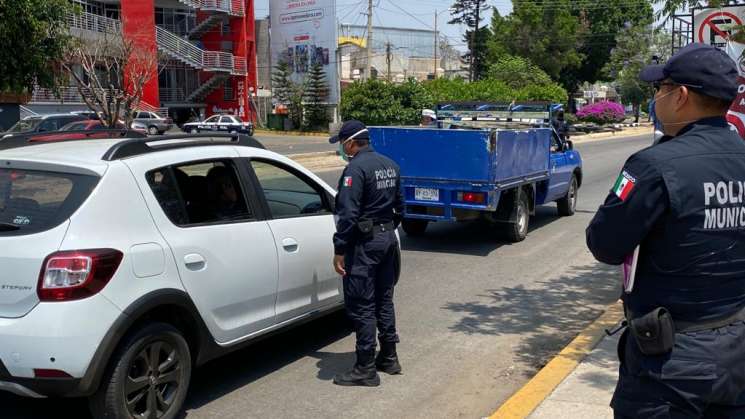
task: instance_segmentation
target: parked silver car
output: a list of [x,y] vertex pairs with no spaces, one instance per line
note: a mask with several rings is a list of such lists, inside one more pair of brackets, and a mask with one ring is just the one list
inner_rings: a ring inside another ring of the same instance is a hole
[[173,127],[173,122],[171,118],[165,118],[155,113],[147,111],[140,111],[135,114],[134,122],[140,123],[146,126],[148,134],[153,135],[163,134]]

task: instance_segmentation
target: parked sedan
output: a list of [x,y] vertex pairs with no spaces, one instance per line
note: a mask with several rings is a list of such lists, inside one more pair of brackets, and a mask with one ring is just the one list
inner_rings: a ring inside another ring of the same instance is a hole
[[252,136],[254,132],[254,127],[252,122],[244,122],[238,117],[230,115],[215,115],[203,121],[184,124],[182,128],[184,132],[192,133],[194,134],[207,131],[225,132],[234,133],[244,133],[250,136]]
[[[98,120],[85,120],[71,123],[64,126],[59,129],[59,131],[76,131],[99,130],[107,130],[111,129]],[[125,125],[121,122],[116,123],[114,129],[125,129]]]
[[169,130],[173,127],[173,122],[171,118],[165,118],[155,113],[146,111],[138,111],[135,116],[134,121],[146,125],[148,134],[153,135],[157,135],[162,134]]
[[70,114],[51,114],[49,115],[36,115],[27,117],[14,124],[9,130],[2,134],[2,138],[7,138],[15,135],[42,132],[58,131],[62,127],[73,122],[88,120],[85,116]]

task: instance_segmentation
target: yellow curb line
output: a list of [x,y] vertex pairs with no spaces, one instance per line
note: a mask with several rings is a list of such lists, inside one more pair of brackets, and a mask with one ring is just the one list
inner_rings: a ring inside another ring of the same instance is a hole
[[605,312],[583,331],[528,382],[509,399],[495,412],[491,415],[489,419],[522,419],[529,416],[579,364],[597,345],[604,336],[604,329],[614,326],[623,316],[621,301],[608,305]]

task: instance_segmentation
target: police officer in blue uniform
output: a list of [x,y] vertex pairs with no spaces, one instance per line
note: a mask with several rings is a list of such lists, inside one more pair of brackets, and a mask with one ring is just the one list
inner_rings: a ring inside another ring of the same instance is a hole
[[678,51],[666,64],[647,66],[640,75],[641,79],[655,84],[656,114],[664,129],[665,137],[657,144],[629,157],[613,189],[587,229],[587,244],[597,260],[609,264],[621,264],[639,249],[634,280],[626,284],[623,299],[628,326],[619,341],[619,379],[611,404],[617,418],[744,418],[745,412],[745,143],[727,124],[725,115],[738,90],[736,64],[723,52],[709,45],[693,44]]
[[[402,373],[395,348],[399,340],[396,330],[393,300],[394,285],[397,280],[400,258],[396,231],[403,213],[403,199],[400,187],[400,173],[398,165],[388,158],[377,153],[370,147],[368,131],[363,123],[353,120],[344,123],[338,135],[331,138],[330,143],[340,143],[340,153],[349,162],[340,179],[336,201],[337,231],[333,239],[335,251],[334,268],[342,276],[346,310],[354,325],[356,336],[356,362],[352,370],[336,376],[333,383],[345,386],[379,386],[378,370],[392,375]],[[381,347],[379,354],[375,357],[376,341],[375,337],[376,327]]]

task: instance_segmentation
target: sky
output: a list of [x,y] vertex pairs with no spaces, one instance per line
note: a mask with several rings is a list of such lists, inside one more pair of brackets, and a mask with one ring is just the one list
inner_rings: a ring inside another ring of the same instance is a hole
[[[465,31],[465,25],[446,25],[450,17],[446,10],[453,4],[453,0],[374,0],[373,26],[383,26],[432,30],[434,26],[434,14],[436,9],[439,13],[438,29],[449,41],[451,45],[463,44],[462,35]],[[366,15],[368,0],[337,0],[337,19],[344,24],[366,24]],[[255,13],[257,19],[265,17],[269,14],[269,0],[255,0]],[[508,14],[512,9],[512,0],[490,0],[488,5],[497,7],[501,14]],[[489,25],[491,16],[491,7],[486,11],[483,25]]]
[[[448,25],[447,21],[451,19],[447,10],[453,3],[453,0],[374,0],[373,26],[383,26],[434,30],[434,18],[435,10],[438,10],[438,29],[448,40],[450,44],[463,51],[466,46],[463,40],[463,34],[466,29],[464,25]],[[337,0],[337,19],[343,24],[366,24],[366,15],[368,0]],[[512,11],[512,0],[489,0],[482,25],[489,25],[491,17],[491,7],[495,6],[502,16],[507,15]],[[269,0],[255,0],[255,13],[257,19],[269,16]],[[655,4],[655,11],[659,10],[660,6]]]

